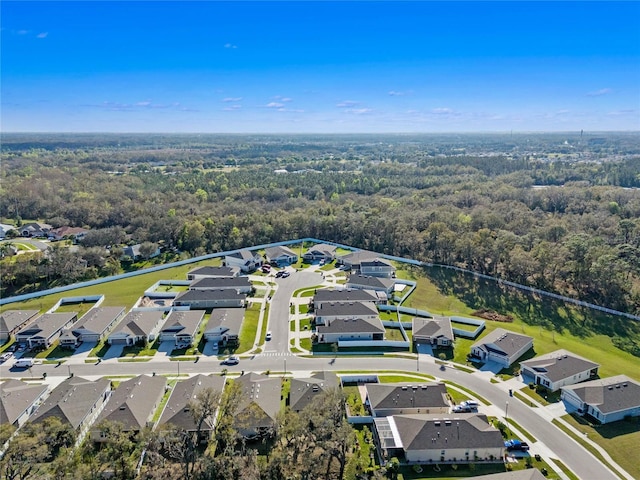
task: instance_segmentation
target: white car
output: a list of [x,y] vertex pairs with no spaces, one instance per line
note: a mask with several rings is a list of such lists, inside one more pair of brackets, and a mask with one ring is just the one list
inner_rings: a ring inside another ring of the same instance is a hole
[[7,352],[0,355],[0,363],[3,363],[8,360],[13,356],[13,353],[11,352]]
[[239,357],[234,355],[232,355],[223,361],[224,364],[227,365],[237,365],[240,361]]
[[269,330],[266,334],[265,339],[266,341],[270,341],[272,337],[272,332],[270,331]]

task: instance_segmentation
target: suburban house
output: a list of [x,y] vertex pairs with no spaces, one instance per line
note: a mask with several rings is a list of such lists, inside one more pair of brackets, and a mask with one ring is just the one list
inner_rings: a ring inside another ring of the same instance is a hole
[[317,308],[324,303],[353,302],[372,302],[376,304],[382,304],[386,303],[386,297],[384,301],[378,297],[377,292],[369,290],[349,289],[320,289],[315,292],[313,299],[314,308]]
[[315,398],[332,389],[340,388],[340,381],[335,373],[331,372],[318,372],[307,378],[292,378],[290,382],[289,405],[292,411],[299,412],[313,402]]
[[107,433],[99,428],[101,422],[105,421],[121,423],[124,432],[137,433],[147,426],[151,426],[153,416],[165,392],[167,381],[165,377],[160,375],[154,376],[142,375],[122,382],[113,393],[95,422],[95,427],[92,432],[92,439],[96,442],[102,442],[107,440]]
[[368,260],[363,260],[360,264],[359,273],[364,276],[368,276],[386,278],[394,278],[396,270],[394,266],[387,260],[379,258]]
[[280,266],[289,265],[298,261],[298,255],[286,246],[276,246],[274,247],[269,247],[265,249],[265,257],[268,262],[275,265]]
[[236,267],[240,269],[244,273],[249,273],[255,271],[263,262],[263,258],[258,254],[245,249],[244,249],[234,253],[224,256],[224,265],[231,268]]
[[369,383],[365,385],[366,395],[365,404],[369,409],[373,417],[383,417],[406,414],[448,414],[451,405],[448,400],[446,387],[444,383],[402,383],[391,384]]
[[317,339],[318,343],[334,343],[342,341],[361,341],[384,340],[384,336],[385,330],[379,318],[374,320],[361,318],[339,318],[329,321],[324,325],[317,327]]
[[239,335],[244,317],[245,309],[235,308],[229,309],[216,309],[212,310],[206,329],[204,333],[204,338],[208,341],[223,345],[232,344],[238,344],[239,340]]
[[60,346],[75,347],[80,343],[85,342],[98,342],[102,340],[106,334],[119,320],[123,318],[125,311],[125,307],[96,307],[91,309],[84,315],[80,319],[72,328],[63,330],[60,337]]
[[503,462],[504,442],[499,430],[490,425],[485,415],[471,414],[457,414],[453,417],[444,417],[438,414],[408,414],[374,418],[374,433],[377,447],[383,459],[397,457],[401,463],[449,463],[462,464],[475,463],[480,460],[485,461]]
[[379,316],[377,308],[375,304],[371,302],[325,302],[315,307],[315,321],[316,325],[326,325],[333,320],[338,319],[343,319],[360,318],[379,321]]
[[23,328],[37,316],[39,312],[38,310],[7,310],[7,311],[0,313],[0,342],[4,342],[10,339],[10,337]]
[[82,377],[74,376],[66,379],[55,388],[43,403],[39,407],[31,420],[33,423],[41,422],[50,417],[56,417],[64,424],[69,426],[77,432],[84,432],[92,424],[95,417],[99,414],[111,395],[111,381],[105,377],[92,382]]
[[132,346],[139,342],[146,342],[151,343],[155,340],[158,333],[163,322],[163,311],[130,311],[123,319],[109,336],[107,341],[111,345],[121,345]]
[[535,385],[541,385],[552,391],[557,391],[562,387],[597,378],[599,364],[592,362],[565,350],[561,349],[548,354],[539,356],[529,360],[521,362],[521,373],[523,379],[527,377],[532,378]]
[[225,290],[189,290],[178,293],[173,302],[173,306],[187,306],[193,309],[230,308],[244,307],[248,295],[239,293],[236,290],[230,289]]
[[15,379],[10,379],[0,383],[0,418],[3,424],[7,423],[17,427],[22,426],[36,409],[39,404],[46,396],[48,389],[47,384],[31,384]]
[[307,252],[302,255],[304,261],[309,262],[322,261],[323,259],[326,263],[333,261],[335,257],[336,247],[328,244],[318,244],[308,249]]
[[15,334],[16,342],[23,344],[27,344],[29,348],[47,348],[51,346],[54,341],[58,339],[63,329],[72,326],[77,320],[77,312],[67,312],[65,313],[46,313],[39,317],[33,322]]
[[202,266],[194,269],[188,272],[187,276],[187,280],[191,281],[198,280],[202,278],[236,277],[239,274],[240,270],[237,266],[233,268],[225,266]]
[[359,289],[379,291],[385,292],[389,296],[391,295],[394,289],[395,281],[392,279],[377,277],[357,275],[358,274],[352,274],[348,277],[345,287],[352,289]]
[[[143,257],[140,251],[141,244],[135,244],[137,245],[127,246],[123,248],[123,256],[129,257],[135,261]],[[155,248],[157,249],[149,255],[148,258],[153,258],[158,256],[162,253],[159,248]]]
[[526,468],[528,469],[503,472],[492,474],[484,475],[480,476],[481,480],[545,480],[547,477],[541,473],[541,471],[536,468]]
[[[158,423],[159,426],[168,424],[186,431],[197,431],[198,427],[191,411],[191,402],[195,401],[199,393],[206,389],[210,389],[219,394],[222,393],[225,383],[225,377],[217,375],[210,376],[199,374],[187,379],[182,380],[176,383],[164,408]],[[208,436],[213,429],[215,417],[208,417],[199,429]]]
[[414,344],[425,344],[437,347],[451,347],[455,341],[450,318],[446,317],[436,317],[432,318],[414,317],[412,320],[412,335]]
[[640,383],[624,375],[620,375],[612,377],[588,381],[583,383],[561,387],[561,397],[563,401],[577,408],[579,413],[590,416],[603,424],[617,421],[629,417],[640,416]]
[[493,361],[505,367],[509,367],[519,358],[533,346],[533,338],[529,336],[515,333],[501,328],[497,328],[472,345],[471,350],[471,357],[482,362],[486,362]]
[[247,294],[251,293],[253,287],[247,277],[205,277],[194,281],[189,285],[189,290],[217,290],[232,289],[239,293],[243,293]]
[[242,392],[235,416],[235,426],[239,433],[248,439],[259,437],[274,427],[276,418],[280,410],[281,394],[281,379],[277,377],[271,377],[251,372],[241,376],[234,380],[239,386]]
[[0,223],[0,240],[5,238],[7,236],[8,232],[14,230],[18,230],[12,225],[4,224]]
[[75,243],[83,239],[88,231],[89,230],[79,227],[64,226],[57,228],[51,229],[48,233],[48,239],[53,241],[57,241],[65,239],[71,239]]
[[191,346],[193,343],[204,318],[204,310],[190,310],[184,311],[172,310],[167,317],[161,330],[159,336],[161,342],[166,341],[173,341],[177,345]]
[[23,225],[19,228],[21,235],[25,237],[47,237],[53,226],[43,223],[35,222],[31,222]]
[[342,256],[341,256],[336,259],[336,264],[343,265],[346,269],[355,271],[359,271],[361,262],[373,260],[379,258],[379,254],[374,252],[363,250],[354,251]]

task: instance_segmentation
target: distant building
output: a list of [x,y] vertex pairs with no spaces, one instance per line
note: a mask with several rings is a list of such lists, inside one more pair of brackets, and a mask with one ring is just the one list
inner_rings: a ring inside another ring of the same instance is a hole
[[318,244],[308,249],[308,251],[302,255],[303,259],[308,262],[311,262],[323,260],[329,262],[335,259],[336,247],[332,245],[326,244]]
[[346,284],[346,288],[379,291],[385,292],[388,296],[391,295],[394,289],[395,283],[393,279],[352,274],[348,278]]
[[232,308],[236,308],[243,307],[246,302],[247,295],[239,293],[233,289],[216,290],[189,290],[178,293],[173,302],[173,306],[188,306],[192,309]]
[[261,256],[246,249],[244,249],[228,255],[224,256],[224,265],[232,268],[237,267],[244,273],[249,273],[254,271],[264,262]]
[[533,346],[533,338],[529,336],[515,333],[501,328],[498,328],[485,336],[471,346],[471,356],[476,359],[482,362],[486,362],[493,361],[508,368]]
[[276,246],[274,247],[269,247],[265,249],[265,255],[267,262],[274,263],[279,266],[289,265],[298,261],[298,255],[286,246]]
[[246,276],[241,277],[208,277],[202,278],[192,281],[189,287],[189,290],[217,290],[232,289],[239,293],[249,294],[252,290],[252,284]]
[[7,236],[8,232],[13,230],[17,230],[15,226],[0,223],[0,240],[5,238]]
[[216,266],[202,266],[194,269],[188,272],[187,276],[187,280],[193,281],[203,278],[235,277],[239,274],[240,270],[238,267]]
[[31,222],[23,225],[19,228],[21,235],[25,237],[47,237],[52,228],[52,226],[45,223],[35,222]]

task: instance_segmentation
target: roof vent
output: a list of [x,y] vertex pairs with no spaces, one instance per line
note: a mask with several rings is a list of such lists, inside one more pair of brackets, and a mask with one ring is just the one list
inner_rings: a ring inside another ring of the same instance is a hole
[[614,387],[617,389],[618,389],[622,386],[619,384]]
[[614,387],[610,386],[609,385],[608,390],[613,390],[613,388]]
[[627,387],[628,385],[629,384],[626,383],[622,384],[623,387]]

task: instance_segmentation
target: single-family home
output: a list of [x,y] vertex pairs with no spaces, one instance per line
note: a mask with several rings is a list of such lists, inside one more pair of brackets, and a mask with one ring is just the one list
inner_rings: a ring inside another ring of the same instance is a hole
[[244,307],[248,295],[239,293],[235,290],[231,289],[225,289],[223,290],[190,290],[179,292],[174,299],[173,306],[188,306],[192,309],[231,308]]
[[374,434],[378,450],[384,460],[397,456],[401,463],[445,464],[462,464],[475,463],[481,461],[503,463],[504,443],[501,432],[490,424],[485,415],[473,414],[458,414],[449,417],[438,414],[409,414],[374,418]]
[[289,405],[292,411],[300,412],[317,398],[329,390],[339,388],[340,384],[340,380],[334,372],[318,372],[307,378],[293,378],[290,380]]
[[63,330],[60,337],[60,345],[72,348],[83,342],[98,342],[102,340],[106,334],[118,321],[124,317],[125,311],[125,307],[119,306],[114,307],[94,307],[81,317],[79,321],[70,328]]
[[[210,389],[214,392],[221,395],[225,384],[225,377],[217,375],[210,376],[199,374],[190,378],[182,380],[176,383],[172,390],[159,419],[158,426],[171,425],[183,430],[193,432],[198,430],[198,426],[195,419],[191,408],[192,402],[196,401],[199,394],[206,389]],[[200,429],[207,437],[213,429],[215,421],[215,415],[211,417],[206,418],[200,428]]]
[[533,380],[536,385],[541,385],[552,391],[557,391],[562,387],[597,378],[599,364],[595,363],[563,349],[562,349],[543,355],[531,359],[520,363],[523,381],[528,378]]
[[365,404],[369,409],[373,417],[384,417],[405,414],[447,414],[450,408],[445,383],[389,383],[385,384],[375,383],[365,384],[366,395]]
[[236,345],[239,341],[239,336],[244,318],[245,310],[240,308],[218,309],[212,309],[204,334],[204,338],[208,341],[224,345]]
[[5,239],[9,231],[16,230],[18,230],[13,225],[5,224],[0,223],[0,240]]
[[342,319],[361,318],[371,320],[379,320],[379,314],[376,305],[372,302],[367,301],[363,302],[356,301],[350,302],[325,302],[315,307],[315,321],[316,325],[326,325],[334,319]]
[[304,261],[309,262],[321,261],[330,262],[334,260],[335,258],[336,247],[332,245],[326,244],[318,244],[308,249],[302,256]]
[[244,273],[249,273],[255,271],[263,262],[263,258],[257,253],[252,252],[247,249],[243,249],[233,253],[229,254],[224,257],[224,265],[228,267],[237,267]]
[[113,393],[96,420],[92,432],[92,439],[96,442],[102,442],[107,440],[108,434],[100,428],[101,421],[120,423],[124,431],[132,434],[140,431],[147,426],[151,426],[153,416],[165,392],[167,381],[164,376],[153,376],[142,375],[122,382]]
[[199,267],[192,270],[187,273],[187,280],[191,281],[198,280],[204,278],[237,277],[240,271],[239,267],[217,266],[202,266],[204,267]]
[[79,227],[62,226],[62,227],[51,229],[48,233],[48,239],[53,241],[57,241],[65,239],[71,239],[75,243],[81,240],[85,237],[88,230],[83,228]]
[[204,310],[172,310],[167,317],[161,330],[159,335],[160,341],[173,341],[176,346],[191,346],[193,343],[204,318]]
[[10,379],[0,383],[0,417],[2,424],[7,423],[17,427],[22,426],[37,408],[39,404],[46,396],[48,389],[47,384],[32,384],[15,379]]
[[378,257],[373,259],[368,259],[361,261],[359,268],[359,273],[364,276],[387,278],[394,278],[396,270],[394,266],[388,260]]
[[594,380],[568,386],[561,387],[561,396],[562,400],[578,409],[580,414],[589,416],[603,424],[621,420],[627,417],[635,417],[640,416],[640,383],[624,375],[617,376]]
[[361,341],[384,340],[384,336],[385,330],[379,318],[375,319],[355,318],[338,318],[329,321],[323,325],[317,327],[317,339],[318,343],[331,343],[351,341]]
[[[135,261],[143,257],[140,250],[142,244],[134,244],[136,245],[127,246],[123,248],[123,256],[129,257]],[[156,250],[151,253],[147,258],[155,258],[161,254],[160,248],[156,248]]]
[[536,468],[526,468],[528,469],[503,472],[493,474],[483,475],[481,476],[481,480],[546,480],[547,477],[541,473],[541,471]]
[[39,311],[37,310],[7,310],[7,311],[0,313],[0,341],[4,342],[10,339],[10,337],[30,323],[38,315]]
[[280,410],[281,400],[281,379],[277,377],[271,377],[251,372],[241,376],[234,380],[239,386],[242,393],[236,410],[234,424],[239,433],[248,439],[259,437],[274,427],[276,418]]
[[265,255],[266,261],[272,264],[279,266],[283,266],[292,264],[298,262],[298,255],[286,246],[276,246],[272,247],[265,248]]
[[83,432],[91,425],[108,400],[111,394],[111,381],[105,377],[93,381],[77,376],[73,376],[66,379],[56,387],[42,404],[38,408],[31,420],[34,423],[41,422],[50,417],[57,417],[64,425],[68,425],[77,432]]
[[189,290],[217,290],[232,289],[239,293],[250,294],[253,288],[249,279],[245,276],[241,277],[208,277],[202,278],[192,281],[189,286]]
[[395,282],[393,279],[378,277],[367,276],[352,274],[348,278],[346,284],[346,288],[380,291],[385,292],[388,296],[392,295],[394,288]]
[[498,328],[486,335],[471,346],[471,357],[485,363],[491,361],[495,362],[504,367],[509,367],[519,358],[533,346],[533,338],[529,336],[516,333],[500,328]]
[[111,345],[122,345],[131,346],[140,342],[151,343],[155,340],[163,323],[163,311],[130,311],[115,328],[108,337],[108,343]]
[[371,290],[349,289],[331,289],[320,289],[316,290],[313,299],[314,308],[317,308],[324,303],[353,302],[372,302],[375,304],[386,304],[385,300],[378,297],[377,292]]
[[31,222],[23,225],[19,228],[21,234],[25,237],[47,237],[49,232],[53,227],[49,224],[37,222]]
[[414,344],[424,344],[436,347],[449,347],[453,345],[454,337],[450,318],[446,317],[435,317],[431,318],[417,317],[412,318],[412,335]]
[[48,348],[60,335],[62,330],[71,326],[77,321],[77,312],[67,312],[63,313],[46,313],[39,317],[15,334],[16,342],[27,345],[30,348]]

